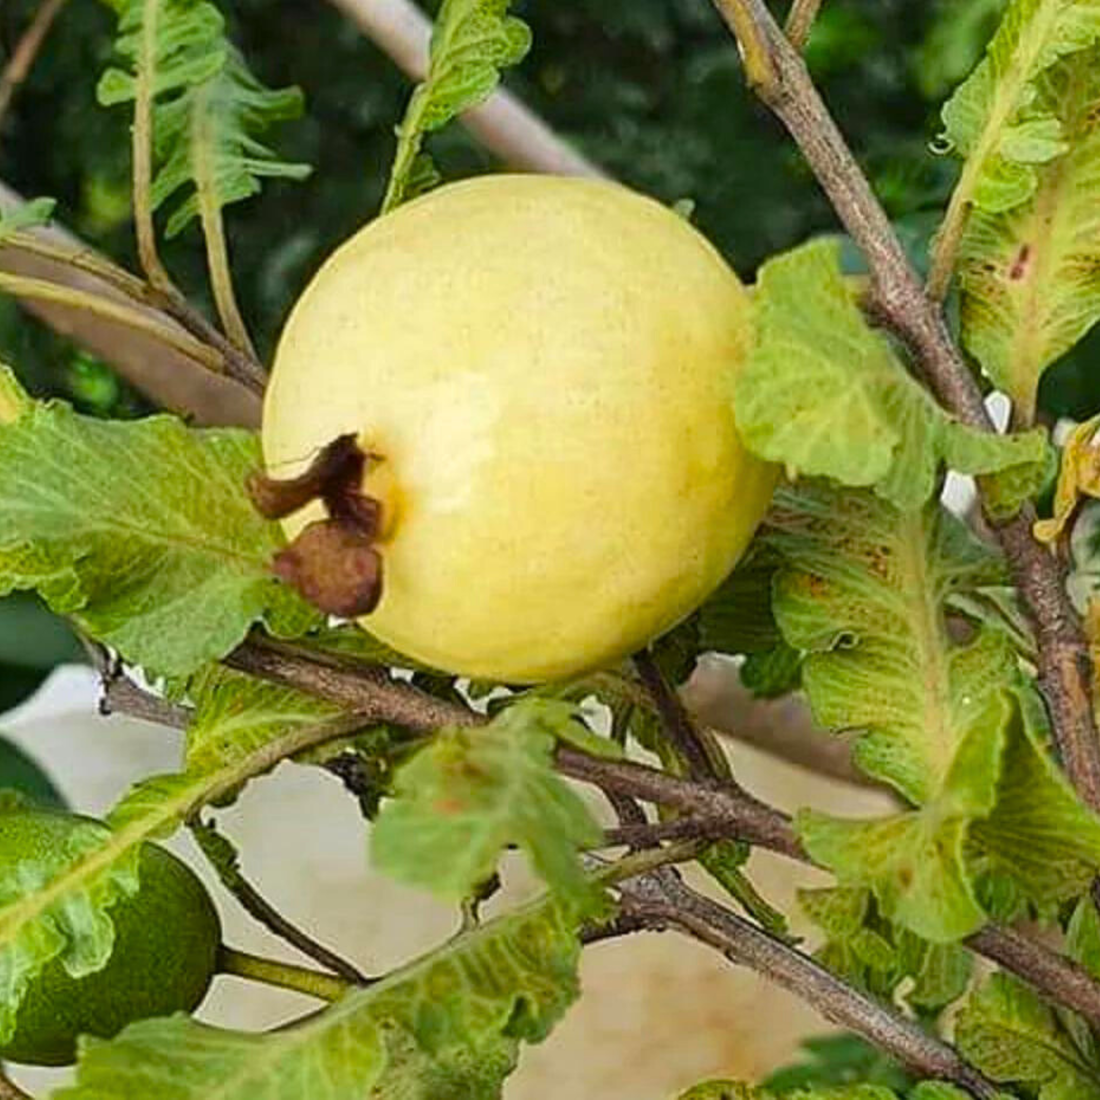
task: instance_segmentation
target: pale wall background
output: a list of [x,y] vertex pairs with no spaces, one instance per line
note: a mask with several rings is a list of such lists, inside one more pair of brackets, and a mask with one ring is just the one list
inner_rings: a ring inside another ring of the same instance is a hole
[[[521,1068],[506,1087],[506,1100],[667,1100],[682,1088],[708,1076],[756,1077],[791,1057],[800,1038],[826,1030],[826,1025],[797,1000],[684,938],[666,934],[638,936],[589,948],[582,963],[583,999],[543,1046],[528,1050]],[[242,851],[244,871],[282,911],[370,972],[385,969],[435,945],[454,929],[454,914],[424,894],[405,889],[369,872],[364,826],[354,802],[334,779],[316,769],[284,765],[273,776],[253,783],[236,806],[218,818]],[[5,718],[4,732],[45,762],[75,809],[101,816],[134,781],[153,772],[176,770],[180,754],[180,735],[125,718],[102,719],[95,714],[96,684],[91,670],[75,667],[59,669],[35,698]],[[823,781],[739,746],[731,750],[739,779],[763,798],[790,809],[809,804],[850,813],[871,812],[881,805],[875,795]],[[283,1022],[316,1006],[304,998],[221,977],[200,1012],[204,1020],[252,1030]],[[231,945],[302,962],[294,953],[254,924],[216,883],[211,883]],[[795,888],[814,881],[813,872],[768,855],[755,855],[751,866],[758,887],[775,903],[791,911]],[[41,1096],[69,1075],[65,1072],[13,1068],[13,1078]],[[211,877],[187,836],[172,844],[207,880]]]

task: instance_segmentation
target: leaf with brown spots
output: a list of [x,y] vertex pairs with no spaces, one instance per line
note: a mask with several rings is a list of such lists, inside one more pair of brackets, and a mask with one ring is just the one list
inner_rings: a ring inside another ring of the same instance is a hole
[[974,212],[960,251],[963,339],[994,384],[1007,392],[1017,406],[1019,422],[1030,423],[1039,382],[1045,370],[1075,345],[1100,318],[1100,130],[1094,119],[1100,107],[1100,47],[1075,54],[1051,69],[1037,82],[1036,110],[1058,119],[1067,144],[1065,153],[1033,168],[1036,186],[1024,202],[1007,210]]

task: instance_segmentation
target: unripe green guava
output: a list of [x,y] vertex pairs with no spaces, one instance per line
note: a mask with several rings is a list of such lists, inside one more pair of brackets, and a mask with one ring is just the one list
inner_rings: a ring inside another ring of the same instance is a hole
[[[641,648],[691,613],[724,579],[746,548],[771,499],[777,470],[748,453],[737,436],[733,407],[739,370],[751,347],[752,327],[748,294],[721,256],[688,222],[658,203],[612,183],[532,176],[492,176],[443,187],[369,224],[328,260],[297,303],[282,336],[266,399],[262,439],[269,476],[293,478],[334,438],[352,432],[363,450],[382,456],[364,478],[364,491],[382,500],[387,518],[379,548],[384,568],[381,602],[361,625],[404,654],[453,673],[506,682],[543,682],[605,665]],[[325,513],[316,502],[284,521],[291,539]]]
[[[0,1059],[36,1065],[64,1065],[75,1061],[77,1037],[83,1033],[109,1039],[135,1020],[193,1010],[205,996],[215,971],[221,931],[219,918],[203,884],[185,864],[159,846],[145,843],[140,856],[140,885],[136,894],[113,905],[108,912],[115,925],[115,946],[105,969],[76,980],[70,976],[58,958],[49,963],[32,984],[18,1010],[15,1033],[0,1049]],[[74,832],[91,822],[88,818],[54,811],[21,809],[0,813],[0,877],[15,876],[23,863],[50,862],[63,857]]]

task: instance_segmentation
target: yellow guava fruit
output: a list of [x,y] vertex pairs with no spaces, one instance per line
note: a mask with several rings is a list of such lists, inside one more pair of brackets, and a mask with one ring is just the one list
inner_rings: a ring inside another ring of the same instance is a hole
[[[746,290],[713,247],[686,221],[656,202],[611,183],[533,176],[491,176],[443,187],[369,224],[326,261],[294,308],[281,339],[265,403],[262,440],[269,477],[294,478],[335,438],[353,432],[362,450],[379,456],[362,480],[363,490],[383,503],[386,527],[378,544],[384,575],[380,605],[360,622],[371,633],[406,655],[448,672],[501,682],[528,683],[559,679],[618,660],[677,624],[711,594],[743,553],[771,499],[777,470],[747,452],[736,433],[733,408],[737,378],[752,338]],[[283,521],[290,538],[325,514],[316,501]]]

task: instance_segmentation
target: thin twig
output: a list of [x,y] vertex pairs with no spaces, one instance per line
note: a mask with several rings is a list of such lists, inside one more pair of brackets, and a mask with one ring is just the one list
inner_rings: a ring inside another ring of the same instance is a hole
[[[113,365],[121,375],[159,406],[185,414],[199,424],[256,426],[261,418],[259,397],[232,380],[232,360],[226,355],[226,375],[217,374],[146,333],[63,304],[27,298],[24,306],[61,334],[72,339]],[[134,300],[131,280],[140,287],[147,286],[92,250],[55,223],[49,227],[32,230],[0,245],[0,271],[69,286],[103,297],[114,297],[123,302]],[[0,181],[0,212],[21,206],[24,200]],[[154,302],[145,311],[167,326],[175,324]],[[67,261],[74,253],[83,258],[75,264]],[[27,247],[28,238],[44,247]],[[196,332],[202,342],[211,343]]]
[[245,351],[229,340],[178,291],[159,289],[89,249],[54,241],[36,233],[23,232],[6,239],[2,247],[34,255],[63,267],[75,268],[95,277],[132,301],[150,309],[161,311],[202,343],[220,353],[226,375],[245,386],[259,396],[265,389],[266,372],[250,347]]
[[[555,175],[601,177],[603,171],[555,134],[546,123],[509,92],[499,89],[485,103],[462,116],[462,122],[484,146],[513,168]],[[412,79],[421,81],[426,73],[432,23],[411,0],[329,0],[342,11]]]
[[748,967],[812,1005],[828,1021],[861,1035],[922,1077],[948,1080],[971,1092],[978,1100],[996,1100],[1001,1091],[948,1045],[932,1036],[917,1023],[898,1016],[878,1001],[852,987],[790,945],[774,937],[715,902],[692,891],[669,875],[647,890],[628,883],[620,887],[625,914],[677,930],[720,951],[734,964]]
[[666,738],[683,761],[690,775],[697,779],[706,779],[715,777],[715,767],[697,730],[678,695],[668,684],[649,651],[642,651],[634,655],[633,662],[641,680],[658,713]]
[[[977,384],[952,339],[940,308],[928,297],[884,211],[812,81],[802,59],[779,28],[762,0],[713,0],[739,40],[748,81],[789,130],[848,231],[863,252],[872,273],[874,312],[900,336],[913,352],[924,376],[941,403],[963,423],[983,431],[994,431]],[[1091,704],[1091,664],[1083,630],[1066,593],[1060,563],[1033,539],[1034,509],[1029,506],[1008,522],[991,522],[1036,631],[1040,684],[1050,709],[1054,735],[1068,775],[1085,803],[1100,812],[1100,740]]]
[[785,32],[793,47],[800,52],[804,50],[809,40],[816,19],[824,0],[793,0],[785,27]]
[[332,1002],[338,1001],[356,988],[356,984],[342,978],[251,954],[224,946],[218,952],[218,969],[220,973],[239,977],[252,981],[305,994],[321,1000]]
[[316,940],[279,912],[246,878],[235,861],[231,865],[217,857],[221,843],[215,825],[200,818],[188,823],[192,834],[225,888],[234,896],[246,912],[271,932],[333,973],[352,983],[365,986],[370,980],[350,962]]
[[203,366],[216,371],[223,367],[222,357],[219,353],[178,329],[164,323],[155,315],[113,299],[71,287],[32,278],[0,273],[0,291],[18,298],[44,301],[86,311],[104,319],[122,324],[132,329],[146,333]]
[[52,26],[67,0],[44,0],[12,53],[8,62],[0,76],[0,122],[1,124],[20,85],[26,80]]

